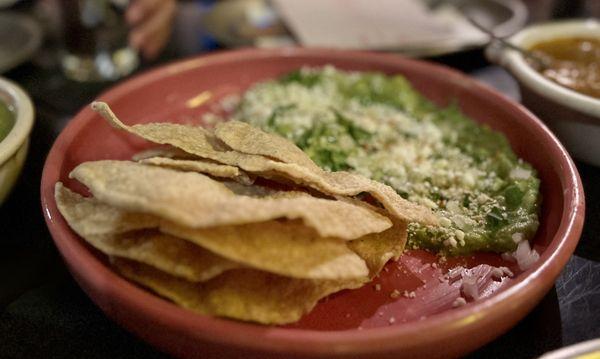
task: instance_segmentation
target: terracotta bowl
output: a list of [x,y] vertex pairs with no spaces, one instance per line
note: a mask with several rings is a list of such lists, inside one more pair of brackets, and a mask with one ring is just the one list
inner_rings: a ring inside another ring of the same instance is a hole
[[[48,226],[56,244],[76,280],[90,297],[106,314],[129,330],[158,348],[179,357],[376,357],[453,357],[472,351],[503,333],[526,315],[549,290],[575,248],[581,232],[584,218],[584,199],[582,186],[574,164],[562,146],[547,128],[526,109],[493,90],[456,71],[441,66],[387,54],[309,49],[284,49],[280,50],[244,50],[199,57],[171,64],[140,75],[117,86],[98,98],[110,104],[118,115],[127,122],[171,121],[185,123],[200,123],[201,115],[225,96],[242,91],[252,84],[307,65],[318,66],[329,64],[348,70],[369,70],[403,74],[426,96],[441,105],[456,100],[466,114],[504,133],[509,139],[515,151],[539,171],[543,200],[540,229],[532,243],[542,258],[526,272],[517,272],[512,263],[503,263],[498,255],[478,254],[432,266],[436,256],[418,251],[407,252],[398,262],[391,262],[374,282],[357,290],[340,292],[324,300],[298,323],[283,327],[270,327],[199,315],[183,309],[129,282],[113,272],[103,256],[89,247],[71,231],[57,210],[53,195],[54,184],[60,180],[76,190],[84,190],[82,186],[68,179],[69,171],[82,161],[104,159],[126,159],[149,144],[114,130],[87,107],[78,113],[57,139],[46,161],[41,184],[42,207]],[[481,299],[454,309],[452,304],[460,293],[460,283],[443,284],[438,280],[441,272],[460,264],[475,268],[481,275],[478,283]],[[516,276],[499,281],[491,279],[490,265],[509,264]],[[395,289],[407,294],[394,298],[390,294]]]

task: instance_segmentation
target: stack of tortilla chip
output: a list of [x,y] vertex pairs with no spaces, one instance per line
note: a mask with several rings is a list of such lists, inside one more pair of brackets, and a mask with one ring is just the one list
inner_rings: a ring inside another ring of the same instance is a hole
[[404,200],[389,187],[349,172],[324,172],[291,142],[240,122],[220,123],[212,133],[205,128],[168,123],[153,123],[127,126],[118,120],[105,103],[95,102],[91,106],[115,127],[162,146],[135,155],[132,161],[94,161],[80,164],[69,175],[88,187],[93,197],[82,197],[57,182],[55,196],[60,211],[73,230],[94,247],[111,257],[111,262],[121,274],[184,307],[200,313],[268,324],[282,324],[296,321],[313,308],[320,299],[339,290],[359,287],[375,276],[390,258],[396,258],[402,253],[406,239],[406,223],[412,221],[434,225],[438,219],[428,210]]

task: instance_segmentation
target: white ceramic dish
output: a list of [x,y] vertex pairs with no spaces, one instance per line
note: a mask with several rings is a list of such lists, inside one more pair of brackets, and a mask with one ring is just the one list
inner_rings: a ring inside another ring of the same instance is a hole
[[20,173],[26,158],[29,142],[29,135],[33,126],[34,114],[34,107],[28,95],[17,85],[10,81],[0,77],[0,101],[7,103],[15,112],[15,121],[14,125],[8,134],[0,143],[0,205],[2,204],[13,187]]
[[[275,8],[271,2],[264,0],[231,0],[216,3],[208,13],[202,19],[203,25],[212,36],[221,44],[231,48],[247,46],[268,47],[285,47],[297,44],[297,40],[287,31]],[[465,12],[482,24],[491,29],[500,36],[508,36],[523,28],[526,23],[528,15],[528,10],[521,0],[459,0],[447,1],[429,0],[428,3],[442,5],[448,3],[456,8],[460,12]],[[478,38],[455,36],[421,44],[401,47],[386,50],[412,57],[440,56],[485,46],[488,40],[485,36]]]
[[[600,100],[576,92],[561,86],[546,78],[529,66],[521,54],[513,50],[491,46],[485,51],[490,59],[504,67],[516,77],[520,87],[523,104],[537,114],[552,129],[575,158],[600,167]],[[508,39],[511,43],[526,48],[536,43],[553,39],[579,36],[600,38],[600,20],[573,20],[549,23],[528,27]]]
[[591,340],[573,345],[554,351],[545,354],[538,359],[573,359],[571,358],[589,359],[600,358],[600,338],[598,339]]

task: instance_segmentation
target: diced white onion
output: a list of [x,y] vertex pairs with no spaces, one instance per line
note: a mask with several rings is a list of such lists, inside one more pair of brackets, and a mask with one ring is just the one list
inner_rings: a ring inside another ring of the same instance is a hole
[[532,250],[528,241],[523,241],[519,243],[516,251],[512,254],[521,270],[526,270],[530,268],[540,257],[538,253],[533,249]]

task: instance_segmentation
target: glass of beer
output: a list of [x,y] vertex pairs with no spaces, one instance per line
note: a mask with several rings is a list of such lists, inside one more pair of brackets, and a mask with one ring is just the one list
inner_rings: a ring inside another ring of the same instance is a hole
[[133,72],[139,66],[139,57],[136,51],[128,46],[127,36],[128,32],[124,14],[126,9],[129,4],[129,0],[61,0],[62,8],[62,19],[64,26],[64,44],[60,60],[64,74],[70,79],[83,82],[95,82],[116,80]]

